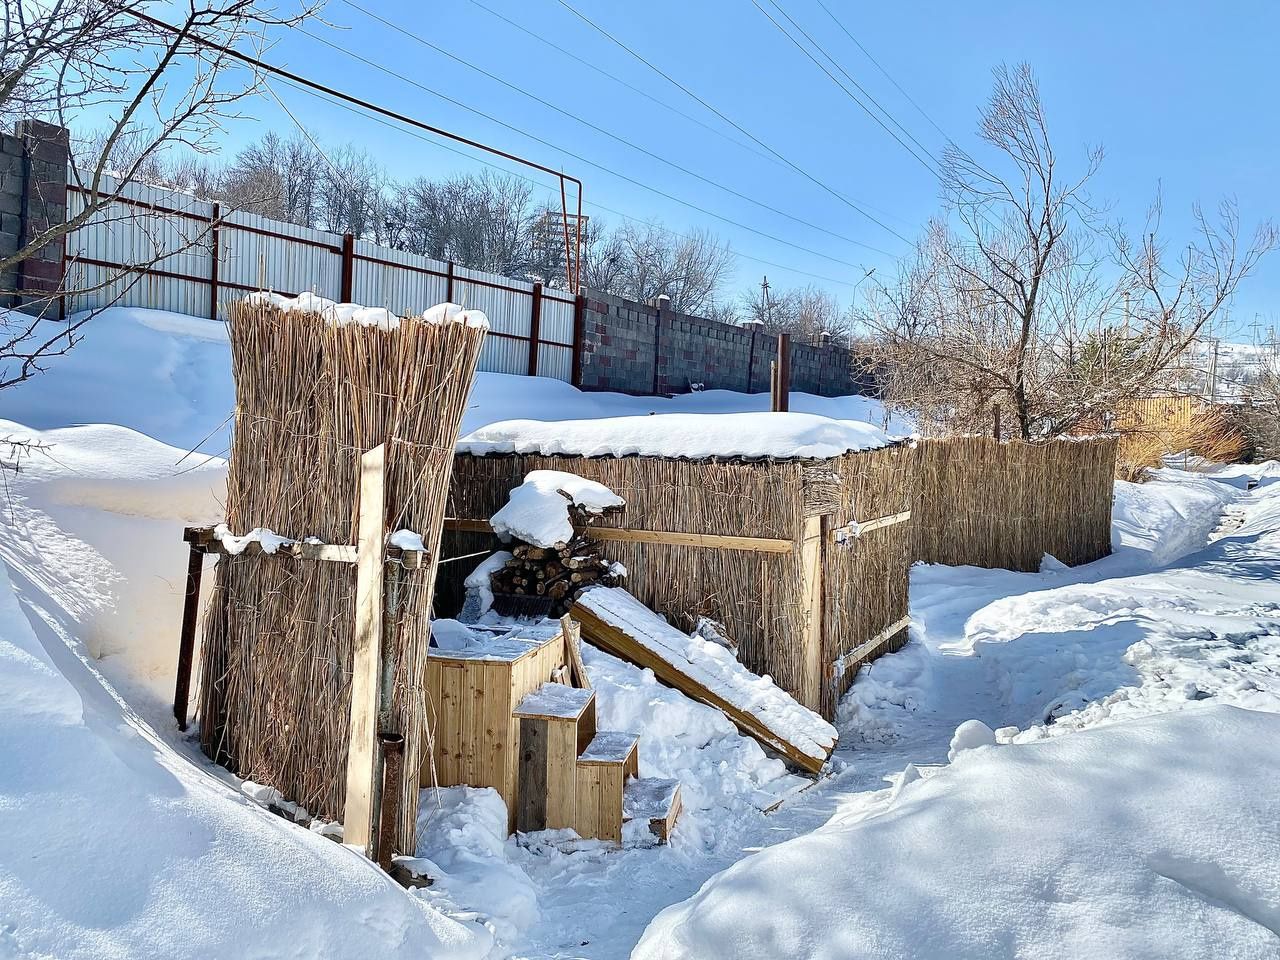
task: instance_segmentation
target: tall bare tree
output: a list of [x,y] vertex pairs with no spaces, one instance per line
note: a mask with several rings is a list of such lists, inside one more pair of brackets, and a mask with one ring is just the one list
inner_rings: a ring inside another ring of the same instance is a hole
[[895,278],[877,283],[870,295],[866,321],[895,396],[922,415],[957,430],[987,426],[993,404],[1008,410],[1015,433],[1025,439],[1062,432],[1081,422],[1104,419],[1122,403],[1156,387],[1190,345],[1225,308],[1242,280],[1278,241],[1274,225],[1264,222],[1246,243],[1240,240],[1240,219],[1233,203],[1224,203],[1215,221],[1195,211],[1196,237],[1171,256],[1159,235],[1159,202],[1138,241],[1129,240],[1122,224],[1108,224],[1088,191],[1103,156],[1100,149],[1089,150],[1069,174],[1061,168],[1051,140],[1038,85],[1029,66],[998,67],[991,97],[980,113],[979,134],[985,161],[952,144],[944,156],[943,192],[948,214],[932,223]]
[[672,309],[689,314],[703,314],[712,307],[734,264],[734,257],[728,245],[706,230],[697,230],[686,236],[676,235],[657,222],[642,224],[629,222],[609,231],[603,231],[592,237],[583,259],[583,281],[588,286],[645,303],[664,294],[670,298]]
[[[223,122],[237,115],[237,106],[260,89],[257,75],[229,56],[202,43],[203,39],[227,46],[246,45],[261,48],[274,28],[295,24],[313,12],[309,5],[281,12],[259,0],[190,0],[177,6],[148,3],[143,0],[2,0],[5,28],[0,44],[0,121],[7,126],[18,119],[39,118],[65,130],[86,113],[105,118],[105,126],[89,145],[78,143],[69,181],[79,197],[74,212],[59,222],[35,223],[16,251],[0,259],[0,277],[21,275],[17,268],[99,216],[124,216],[114,202],[171,147],[182,146],[196,154],[211,150]],[[72,348],[88,315],[54,325],[44,321],[60,298],[74,292],[66,279],[58,289],[37,288],[0,291],[23,302],[30,315],[9,312],[0,327],[0,388],[25,380],[41,370],[45,361]],[[151,263],[175,252],[171,235],[152,252]],[[171,32],[139,18],[153,11],[176,28]],[[117,290],[130,278],[124,272],[95,284]],[[202,243],[204,230],[179,239],[178,244]]]

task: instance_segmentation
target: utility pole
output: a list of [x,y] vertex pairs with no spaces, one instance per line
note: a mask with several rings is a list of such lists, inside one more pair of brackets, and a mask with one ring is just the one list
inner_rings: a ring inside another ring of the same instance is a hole
[[1209,401],[1212,406],[1216,401],[1216,386],[1220,340],[1216,337],[1213,341],[1213,352],[1211,357],[1209,373]]
[[768,327],[772,325],[772,318],[771,305],[769,295],[769,283],[766,276],[763,276],[761,285],[762,293],[762,303],[765,323]]

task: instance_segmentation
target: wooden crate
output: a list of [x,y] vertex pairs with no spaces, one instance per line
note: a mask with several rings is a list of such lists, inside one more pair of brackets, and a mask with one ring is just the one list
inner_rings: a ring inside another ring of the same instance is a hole
[[427,661],[426,689],[428,718],[433,735],[432,752],[421,773],[422,787],[464,785],[495,788],[508,806],[509,830],[515,831],[520,721],[513,713],[523,698],[551,680],[554,673],[567,664],[562,633],[510,637],[455,651],[432,649]]

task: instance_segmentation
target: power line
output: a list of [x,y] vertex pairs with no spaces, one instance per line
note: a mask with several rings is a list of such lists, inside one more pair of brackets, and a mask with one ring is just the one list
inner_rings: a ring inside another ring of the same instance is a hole
[[[678,204],[735,227],[758,235],[808,254],[856,269],[859,265],[784,239],[721,214],[655,187],[521,129],[426,86],[404,74],[308,33],[306,35],[378,71],[440,98],[463,109],[483,117],[549,148],[609,175]],[[850,240],[859,246],[889,258],[894,257],[889,252],[866,243]],[[271,69],[266,64],[262,64],[264,69]]]
[[[820,61],[789,32],[756,0],[751,0],[754,7],[785,37],[803,53],[844,93],[883,129],[933,176],[941,178],[940,172],[914,150],[860,99],[855,95]],[[940,161],[904,127],[838,63],[774,0],[767,1],[821,54],[829,61],[872,103],[935,163],[940,165]]]
[[565,56],[709,132],[757,156],[776,164],[781,162],[769,155],[709,124],[615,75],[496,10],[477,0],[468,0],[475,6]]
[[831,11],[822,0],[814,0],[817,4],[841,30],[907,100],[949,143],[952,139],[917,102],[889,73],[876,59],[870,52]]
[[[332,105],[396,131],[410,136],[427,144],[488,167],[537,187],[550,189],[549,185],[486,160],[471,155],[414,131],[395,124],[376,115],[366,114],[347,103],[327,97],[316,91],[284,79],[285,83],[301,93],[324,101]],[[735,257],[783,270],[816,280],[851,287],[857,285],[853,282],[815,273],[739,251],[733,250]],[[592,200],[584,200],[584,206],[591,207],[640,225],[651,225],[651,222]],[[696,239],[687,234],[660,224],[659,229],[672,236],[687,240]],[[855,265],[861,270],[863,265]]]
[[583,14],[565,0],[555,1],[576,17],[700,104],[763,148],[804,177],[895,237],[910,245],[910,240],[872,215],[865,209],[795,163],[746,129],[719,110]]
[[[601,127],[470,62],[371,11],[352,0],[341,0],[347,5],[408,38],[498,83],[507,88],[605,136],[624,146],[670,167],[701,182],[777,215],[845,242],[870,249],[876,249],[860,241],[812,222],[748,195],[653,152],[641,145]],[[299,32],[332,48],[363,60],[355,54],[299,27]]]

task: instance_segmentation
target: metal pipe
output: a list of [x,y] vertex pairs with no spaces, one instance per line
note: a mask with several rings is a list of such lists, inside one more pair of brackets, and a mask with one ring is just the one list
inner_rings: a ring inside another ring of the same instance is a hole
[[380,736],[383,759],[383,776],[377,838],[377,862],[384,871],[390,872],[394,851],[395,839],[403,777],[403,758],[404,740],[402,735],[384,732]]

